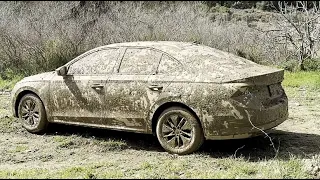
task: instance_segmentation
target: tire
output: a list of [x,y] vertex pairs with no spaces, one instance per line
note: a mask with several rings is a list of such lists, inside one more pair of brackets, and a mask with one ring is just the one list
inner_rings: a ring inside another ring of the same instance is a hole
[[159,142],[164,149],[168,152],[174,154],[183,155],[192,153],[200,148],[204,141],[203,131],[197,119],[191,112],[184,108],[178,107],[171,107],[162,112],[158,119],[156,129],[156,134]]
[[18,106],[18,116],[22,123],[22,126],[29,132],[37,134],[43,133],[47,129],[48,123],[45,110],[42,102],[36,95],[32,94],[25,94],[21,99]]

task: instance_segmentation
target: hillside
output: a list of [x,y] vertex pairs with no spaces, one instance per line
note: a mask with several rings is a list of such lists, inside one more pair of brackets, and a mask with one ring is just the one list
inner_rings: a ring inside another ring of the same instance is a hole
[[151,2],[83,1],[34,2],[30,1],[7,2],[3,1],[0,5],[0,77],[4,79],[11,78],[15,73],[23,76],[55,69],[82,53],[95,47],[112,43],[132,41],[158,40],[191,41],[196,41],[206,45],[239,55],[258,63],[270,65],[282,65],[288,61],[297,59],[296,51],[289,42],[279,39],[279,32],[264,33],[277,27],[283,20],[275,8],[271,8],[270,1],[259,1],[252,3],[245,1],[239,4],[234,1],[213,1],[214,3],[205,1],[193,2]]

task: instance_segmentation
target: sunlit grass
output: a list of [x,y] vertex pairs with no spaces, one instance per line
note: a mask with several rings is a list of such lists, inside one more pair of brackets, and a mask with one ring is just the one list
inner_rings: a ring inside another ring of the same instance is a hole
[[13,78],[9,80],[10,79],[5,80],[0,77],[0,91],[1,89],[4,90],[12,90],[15,84],[23,78],[23,76],[14,76]]
[[235,158],[231,157],[227,158],[201,158],[193,157],[191,158],[183,157],[176,159],[170,159],[169,157],[165,159],[161,158],[161,159],[155,157],[138,163],[133,166],[122,166],[121,163],[98,163],[81,166],[73,166],[51,170],[44,168],[39,169],[7,170],[0,170],[0,178],[82,178],[86,179],[99,178],[158,178],[210,178],[225,178],[229,179],[242,178],[311,178],[303,169],[303,165],[301,159],[295,158],[293,157],[287,160],[275,159],[267,160],[263,160],[259,162],[251,162],[243,158]]
[[303,88],[316,89],[320,89],[320,71],[308,71],[290,72],[286,71],[284,75],[284,80],[282,84],[286,87],[296,87]]
[[[281,155],[276,158],[266,159],[262,159],[258,161],[252,161],[244,157],[235,158],[232,156],[228,157],[216,158],[204,154],[198,155],[189,155],[173,158],[169,155],[160,153],[155,156],[151,155],[144,159],[139,157],[131,159],[126,158],[126,155],[131,153],[131,151],[122,151],[123,155],[120,160],[114,160],[113,158],[103,159],[99,162],[84,162],[80,165],[76,165],[70,164],[65,167],[53,168],[48,166],[39,168],[27,169],[29,168],[18,169],[20,168],[0,169],[0,178],[78,178],[90,179],[97,178],[207,178],[211,179],[220,178],[232,179],[241,178],[277,178],[281,179],[292,178],[315,178],[304,170],[304,159],[296,155],[292,155],[290,158],[286,158]],[[56,151],[65,151],[78,148],[85,147],[97,154],[102,153],[101,157],[110,152],[115,153],[129,148],[129,146],[125,141],[102,138],[84,137],[80,135],[73,135],[69,136],[55,135],[50,139],[53,144],[52,148]],[[307,100],[316,103],[313,98],[320,93],[315,91],[320,85],[320,74],[317,72],[294,72],[296,73],[285,72],[285,77],[283,84],[288,96],[291,97],[303,98],[303,103]],[[6,132],[11,133],[16,131],[13,122],[17,119],[3,116],[0,120],[0,133]],[[23,145],[17,145],[10,148],[7,152],[13,155],[23,154],[31,146]],[[1,104],[6,101],[0,99],[0,110],[7,113],[9,110],[6,108],[1,108]],[[306,88],[306,91],[300,91],[299,88]],[[285,147],[285,142],[280,145]],[[44,162],[50,162],[50,159]]]

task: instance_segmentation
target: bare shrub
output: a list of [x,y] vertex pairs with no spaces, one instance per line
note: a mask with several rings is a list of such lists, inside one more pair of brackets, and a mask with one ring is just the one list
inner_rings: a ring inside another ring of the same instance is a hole
[[275,20],[269,24],[271,28],[264,31],[269,34],[269,36],[273,38],[277,44],[284,44],[287,53],[288,51],[291,55],[291,57],[287,59],[292,59],[293,55],[297,59],[297,63],[301,70],[307,70],[304,66],[304,61],[308,59],[312,59],[317,57],[317,52],[319,49],[318,43],[320,39],[320,17],[319,13],[320,3],[316,1],[293,1],[295,2],[278,1],[278,5],[277,8],[279,13]]
[[[280,44],[275,44],[273,40],[257,29],[251,28],[246,20],[233,21],[228,18],[223,18],[225,12],[217,15],[213,20],[211,7],[201,2],[102,2],[75,1],[69,2],[64,1],[52,2],[24,2],[0,2],[0,48],[0,59],[0,72],[10,69],[17,73],[28,75],[40,72],[52,70],[62,65],[78,55],[92,48],[112,43],[134,41],[182,41],[191,42],[195,41],[199,43],[240,55],[258,63],[267,64],[276,63],[285,56],[281,52],[284,46]],[[228,13],[233,13],[228,9]]]

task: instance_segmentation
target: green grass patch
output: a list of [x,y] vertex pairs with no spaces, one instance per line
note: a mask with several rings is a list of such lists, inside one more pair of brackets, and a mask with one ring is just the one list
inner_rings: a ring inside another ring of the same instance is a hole
[[69,177],[75,178],[79,178],[92,179],[96,176],[93,173],[93,169],[90,167],[70,167],[72,168],[68,168],[57,173],[58,178],[71,178]]
[[53,138],[54,141],[58,143],[57,148],[65,148],[69,149],[78,148],[81,146],[86,145],[89,143],[87,139],[80,136],[74,135],[70,135],[72,136],[64,136],[66,137],[61,136],[57,136]]
[[25,146],[18,145],[18,147],[17,145],[13,151],[14,152],[22,152],[27,150],[28,148],[29,147]]
[[57,143],[57,148],[65,148],[69,149],[76,148],[83,146],[91,146],[96,150],[100,152],[115,151],[119,151],[128,148],[128,147],[127,143],[121,140],[108,139],[98,138],[88,138],[77,135],[72,135],[70,136],[55,136],[53,137],[53,141]]
[[284,78],[284,80],[282,84],[286,87],[297,87],[313,89],[319,89],[320,87],[320,71],[305,71],[293,72],[285,71]]
[[36,178],[53,179],[57,178],[62,179],[93,179],[100,178],[98,179],[105,178],[119,178],[124,177],[124,173],[120,170],[113,168],[113,164],[107,163],[100,164],[99,163],[95,164],[82,166],[74,166],[62,168],[54,169],[41,168],[31,169],[25,169],[7,170],[3,170],[5,169],[0,170],[0,179],[8,179],[17,178],[21,179],[22,178],[31,179]]
[[18,127],[14,125],[17,123],[17,119],[12,117],[12,116],[9,117],[4,117],[0,118],[0,133],[6,133],[15,132],[13,131],[17,130]]
[[59,142],[57,143],[62,142],[63,142],[68,138],[64,136],[57,136],[59,135],[55,136],[54,135],[53,140],[55,142]]
[[94,143],[95,145],[99,146],[100,152],[113,151],[118,151],[128,148],[128,144],[127,146],[126,142],[119,140],[115,140],[111,139],[103,140],[99,139],[101,140],[95,140]]
[[23,76],[17,76],[19,75],[12,77],[11,79],[7,79],[5,80],[0,77],[0,91],[1,89],[6,90],[12,90],[15,84],[23,78]]
[[50,171],[51,170],[42,169],[38,169],[38,168],[36,169],[30,169],[12,170],[0,170],[0,178],[7,179],[25,179],[42,178],[48,178],[50,177],[46,176]]
[[177,158],[163,157],[152,157],[136,163],[128,162],[126,166],[121,162],[111,162],[110,160],[96,163],[65,167],[54,169],[43,168],[39,169],[32,169],[0,170],[0,178],[82,178],[86,179],[105,178],[162,178],[200,178],[219,179],[224,178],[228,179],[249,178],[278,178],[282,179],[287,178],[312,178],[313,176],[307,173],[304,169],[302,160],[296,157],[292,157],[288,159],[278,159],[262,160],[258,162],[252,162],[243,158],[238,158],[228,157],[224,158],[196,157],[185,156]]

